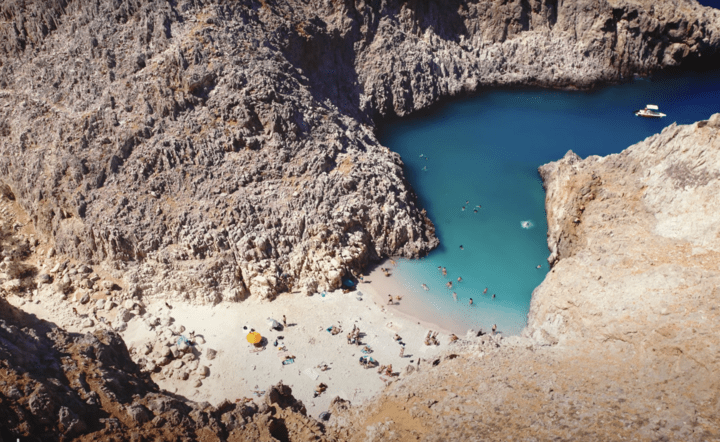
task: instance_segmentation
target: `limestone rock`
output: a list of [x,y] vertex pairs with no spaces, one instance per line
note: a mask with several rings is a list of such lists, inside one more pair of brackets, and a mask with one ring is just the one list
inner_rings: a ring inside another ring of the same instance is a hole
[[[0,110],[0,177],[41,233],[53,239],[55,252],[83,262],[76,270],[82,276],[98,263],[121,269],[125,282],[101,281],[101,290],[115,290],[141,282],[143,293],[190,293],[198,302],[240,301],[247,296],[272,297],[281,291],[298,290],[307,293],[339,287],[342,276],[384,256],[420,257],[438,245],[433,226],[405,180],[401,158],[380,144],[375,134],[378,118],[413,113],[447,97],[491,87],[529,86],[587,88],[672,66],[717,60],[720,37],[718,11],[690,2],[607,1],[485,1],[421,7],[412,2],[292,4],[272,1],[262,12],[239,5],[215,10],[216,3],[146,1],[147,7],[127,8],[114,1],[104,0],[68,10],[53,2],[27,14],[22,2],[3,2],[4,30],[0,52],[0,91],[7,106]],[[208,42],[188,45],[201,31]],[[200,14],[210,16],[190,27]]]

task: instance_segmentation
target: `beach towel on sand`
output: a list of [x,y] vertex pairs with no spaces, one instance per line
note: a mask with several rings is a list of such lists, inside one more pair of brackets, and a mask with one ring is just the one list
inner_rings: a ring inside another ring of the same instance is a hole
[[313,381],[318,379],[319,375],[319,373],[315,370],[312,368],[308,368],[303,371],[304,375],[305,373],[310,379],[314,380]]

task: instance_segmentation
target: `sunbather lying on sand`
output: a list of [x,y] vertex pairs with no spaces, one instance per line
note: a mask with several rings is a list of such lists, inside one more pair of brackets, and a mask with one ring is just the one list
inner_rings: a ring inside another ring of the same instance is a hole
[[314,397],[318,397],[321,394],[327,389],[327,385],[323,383],[320,383],[316,388],[315,390]]

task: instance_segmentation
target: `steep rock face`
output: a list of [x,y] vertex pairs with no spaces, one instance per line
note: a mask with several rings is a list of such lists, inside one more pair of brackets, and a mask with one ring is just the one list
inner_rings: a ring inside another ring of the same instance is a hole
[[[616,340],[650,346],[653,334],[664,327],[670,327],[678,332],[672,334],[685,346],[694,341],[702,353],[712,350],[699,344],[704,338],[691,330],[696,323],[711,325],[719,293],[717,287],[720,282],[720,224],[716,222],[716,209],[720,204],[720,113],[710,119],[686,126],[672,126],[616,155],[580,159],[570,151],[563,159],[540,168],[547,194],[546,205],[549,227],[548,240],[552,270],[533,294],[528,330],[533,333],[543,332],[565,340],[581,339]],[[710,356],[698,354],[691,357],[699,361]]]
[[556,87],[588,87],[637,72],[644,73],[690,59],[718,54],[718,12],[687,1],[674,6],[624,2],[485,1],[467,2],[244,2],[231,4],[188,0],[176,3],[135,0],[88,2],[58,0],[46,2],[10,1],[0,5],[0,96],[0,180],[30,215],[38,231],[54,240],[57,252],[90,263],[105,263],[127,282],[131,292],[162,292],[212,302],[241,299],[250,293],[268,297],[289,289],[312,290],[337,287],[343,274],[358,270],[369,261],[387,255],[420,256],[437,245],[434,229],[404,179],[400,157],[379,144],[372,130],[377,115],[404,115],[435,102],[439,97],[496,85],[532,85]]

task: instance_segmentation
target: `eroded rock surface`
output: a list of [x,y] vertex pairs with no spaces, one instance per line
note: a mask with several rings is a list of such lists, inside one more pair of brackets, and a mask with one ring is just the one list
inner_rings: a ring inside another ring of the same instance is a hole
[[0,97],[0,172],[2,188],[26,210],[39,233],[54,243],[55,252],[88,264],[103,263],[136,292],[166,293],[201,301],[239,300],[250,294],[270,297],[283,290],[337,288],[343,275],[387,254],[418,257],[437,245],[434,229],[404,179],[400,157],[379,144],[374,134],[375,117],[422,110],[442,97],[493,86],[589,87],[662,68],[717,57],[719,12],[693,2],[591,1],[488,1],[258,2],[146,1],[134,0],[89,2],[59,1],[4,1],[0,7]]

